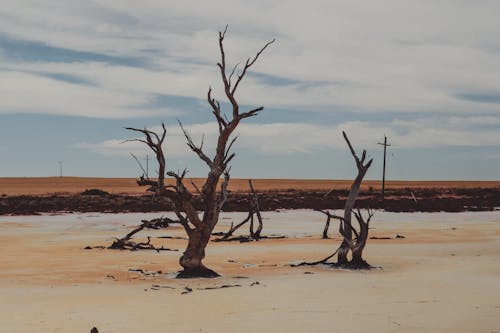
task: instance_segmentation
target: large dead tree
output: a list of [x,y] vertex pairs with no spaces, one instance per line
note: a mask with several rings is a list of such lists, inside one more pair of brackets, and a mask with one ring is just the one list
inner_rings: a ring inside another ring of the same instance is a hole
[[[335,219],[339,221],[339,232],[343,239],[341,244],[337,250],[331,255],[324,259],[314,262],[306,262],[298,265],[308,265],[325,264],[337,254],[337,262],[331,266],[359,269],[372,267],[361,257],[368,238],[369,224],[373,215],[373,211],[368,210],[368,217],[365,219],[359,209],[354,209],[357,198],[359,194],[361,184],[365,175],[372,163],[373,159],[366,161],[366,150],[363,150],[361,158],[359,158],[352,146],[345,132],[343,131],[343,136],[355,161],[357,169],[357,175],[352,184],[345,204],[343,217],[325,210],[319,210],[327,216],[327,222],[323,234],[323,238],[327,237],[326,235],[331,219]],[[359,227],[357,230],[352,223],[352,215],[354,215]],[[352,255],[351,260],[347,257],[350,251]]]
[[[184,184],[187,171],[177,172],[170,171],[166,174],[175,178],[175,185],[161,187],[163,195],[167,197],[174,203],[176,216],[188,235],[188,242],[187,247],[179,261],[184,270],[178,273],[178,278],[202,277],[215,277],[219,276],[216,272],[204,266],[205,249],[215,226],[218,222],[220,212],[228,196],[228,185],[230,178],[230,163],[235,155],[231,149],[237,137],[231,137],[242,120],[256,115],[265,108],[261,106],[242,112],[236,98],[236,92],[247,72],[255,63],[266,48],[273,43],[274,39],[265,44],[253,57],[247,59],[241,69],[236,65],[229,71],[227,67],[225,50],[223,43],[227,29],[227,25],[225,30],[219,33],[218,44],[220,52],[220,60],[217,64],[224,88],[224,93],[232,109],[228,116],[223,112],[220,102],[213,97],[211,86],[208,90],[207,100],[218,126],[218,135],[214,157],[210,157],[205,151],[203,145],[203,138],[199,145],[195,144],[187,130],[179,123],[187,142],[188,147],[208,166],[209,170],[205,183],[197,193],[202,205],[202,212],[198,212],[195,206],[195,196]],[[150,131],[130,128],[132,130],[139,131],[146,135],[147,140],[143,142],[156,152],[161,152],[157,146],[151,144],[150,136],[159,137]],[[220,191],[217,190],[220,185]],[[258,228],[256,232],[260,232]]]
[[128,140],[125,142],[134,141],[142,142],[147,145],[155,154],[156,159],[158,163],[158,176],[157,180],[150,179],[147,174],[145,179],[142,175],[137,182],[139,186],[150,186],[150,190],[159,195],[163,195],[165,191],[165,182],[166,158],[162,146],[166,136],[166,128],[164,123],[162,121],[162,132],[160,135],[153,131],[145,128],[143,129],[128,127],[125,129],[141,133],[144,135],[144,139],[137,138]]

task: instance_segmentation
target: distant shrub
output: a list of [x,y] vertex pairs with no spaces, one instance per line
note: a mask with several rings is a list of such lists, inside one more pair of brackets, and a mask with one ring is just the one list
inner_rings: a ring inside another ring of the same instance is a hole
[[79,193],[82,195],[92,195],[101,196],[105,196],[109,195],[109,193],[103,190],[97,189],[88,189],[83,192]]

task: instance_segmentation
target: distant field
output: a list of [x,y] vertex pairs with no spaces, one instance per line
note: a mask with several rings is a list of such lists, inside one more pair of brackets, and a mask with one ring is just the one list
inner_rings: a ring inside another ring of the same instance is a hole
[[[145,188],[137,186],[134,178],[95,178],[73,177],[28,177],[26,178],[0,178],[0,195],[18,195],[25,194],[38,195],[72,193],[78,193],[87,189],[98,188],[114,194],[122,194],[139,195],[145,193]],[[291,179],[254,179],[253,183],[257,191],[280,190],[294,189],[299,190],[314,190],[347,189],[353,180],[313,180]],[[386,188],[403,188],[407,187],[416,188],[436,187],[445,188],[466,188],[481,187],[485,188],[500,187],[500,181],[386,181]],[[232,179],[230,183],[230,189],[234,191],[248,191],[248,179]],[[373,187],[375,189],[381,188],[381,181],[366,180],[363,184],[363,188]],[[201,187],[203,179],[193,178],[194,183]],[[186,185],[191,188],[190,179],[187,179]]]

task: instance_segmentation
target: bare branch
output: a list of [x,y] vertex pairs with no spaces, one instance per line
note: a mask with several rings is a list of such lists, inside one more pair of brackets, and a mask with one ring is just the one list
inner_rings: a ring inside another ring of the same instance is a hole
[[[178,120],[179,126],[180,126],[187,141],[187,144],[193,152],[195,152],[199,157],[201,159],[211,168],[213,167],[213,161],[202,151],[202,147],[199,147],[195,145],[191,137],[187,131],[185,129],[180,121],[181,120]],[[202,143],[203,145],[203,140]]]
[[121,143],[134,142],[134,141],[143,143],[149,146],[149,143],[146,141],[141,139],[135,138],[137,139],[128,139],[121,142]]
[[343,136],[345,140],[346,141],[351,153],[354,158],[356,162],[356,164],[359,170],[361,168],[360,161],[348,138],[346,133],[344,132],[346,131],[342,131]]
[[216,118],[219,128],[219,133],[222,133],[223,129],[224,129],[228,126],[228,122],[223,118],[221,114],[221,110],[219,102],[212,98],[211,94],[212,90],[210,86],[207,95],[207,99],[213,110],[212,112]]
[[252,60],[249,59],[251,58],[248,58],[244,67],[235,84],[231,91],[231,95],[234,95],[236,91],[239,84],[245,75],[247,71],[256,61],[266,48],[270,45],[275,42],[275,38],[265,44],[256,54]]
[[230,169],[224,172],[224,179],[221,185],[221,192],[219,200],[219,210],[222,209],[222,208],[228,197],[229,193],[228,187],[230,179]]
[[132,153],[129,154],[136,160],[136,161],[143,172],[143,175],[146,175],[147,173],[139,159]]
[[342,221],[344,220],[344,217],[333,214],[328,211],[324,210],[321,210],[317,209],[319,210],[315,210],[322,213],[331,218],[332,218]]
[[246,112],[239,115],[240,119],[242,119],[254,116],[258,114],[258,113],[264,109],[264,107],[259,107],[252,110]]
[[236,70],[240,63],[237,63],[233,68],[229,76],[228,81],[230,87],[231,85],[231,80]]
[[[160,195],[164,193],[165,188],[164,181],[166,162],[165,156],[163,152],[162,145],[165,139],[167,130],[163,121],[161,124],[162,128],[162,132],[161,137],[153,131],[146,129],[147,128],[142,129],[130,127],[126,127],[125,129],[141,133],[145,136],[146,139],[137,139],[139,138],[124,141],[124,142],[135,141],[143,143],[147,145],[155,154],[157,162],[159,167],[157,172],[158,174],[158,181],[156,185],[148,184],[154,186],[148,190],[154,189],[156,193]],[[142,165],[136,157],[132,154],[141,167],[144,174],[147,174],[146,170],[144,169]],[[141,179],[137,184],[141,185],[145,184],[145,180],[142,176]],[[148,182],[149,180],[149,174],[148,176]]]
[[[238,86],[242,80],[246,73],[248,69],[252,66],[267,47],[273,43],[274,43],[275,39],[272,40],[265,44],[256,54],[252,59],[248,58],[245,63],[245,64],[233,87],[231,80],[239,64],[234,67],[228,77],[226,73],[226,62],[223,41],[227,30],[227,26],[223,33],[219,32],[219,47],[221,55],[221,61],[217,64],[220,70],[222,80],[224,85],[224,89],[226,96],[232,105],[233,109],[233,119],[239,118],[239,106],[235,98],[235,94]],[[255,115],[258,111],[254,112],[248,112],[244,118],[249,117]]]
[[238,138],[238,136],[235,136],[231,141],[227,148],[223,159],[223,163],[224,169],[226,169],[230,161],[234,158],[235,154],[236,153],[233,153],[229,154],[232,147],[234,143]]
[[201,192],[199,188],[194,182],[191,178],[191,183],[193,187],[194,187],[197,192],[197,193],[201,195]]
[[193,231],[189,225],[187,217],[183,216],[177,209],[176,212],[175,212],[179,220],[179,222],[183,227],[188,235],[188,236],[191,235],[192,231]]
[[162,144],[166,136],[167,131],[165,125],[163,121],[161,124],[163,130],[161,139],[159,140],[160,144]]

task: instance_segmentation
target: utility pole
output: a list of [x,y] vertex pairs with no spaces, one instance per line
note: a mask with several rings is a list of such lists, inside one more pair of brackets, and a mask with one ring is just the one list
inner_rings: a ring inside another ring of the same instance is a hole
[[146,178],[149,179],[149,156],[147,153],[146,158]]
[[62,166],[63,162],[62,161],[58,161],[59,167],[59,177],[62,177]]
[[386,164],[386,154],[387,146],[391,146],[391,144],[387,143],[387,138],[384,134],[384,142],[382,143],[379,142],[378,144],[384,146],[384,151],[383,166],[382,185],[382,207],[385,208],[385,202],[384,204],[385,196],[385,184]]

